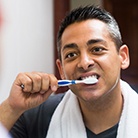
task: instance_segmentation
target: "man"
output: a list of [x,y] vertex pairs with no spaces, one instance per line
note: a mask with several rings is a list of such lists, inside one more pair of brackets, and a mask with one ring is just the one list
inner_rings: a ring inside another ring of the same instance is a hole
[[[102,138],[134,138],[138,137],[137,129],[138,119],[137,115],[138,111],[137,107],[138,101],[138,96],[125,81],[120,80],[120,69],[126,69],[129,65],[129,56],[128,47],[122,44],[120,32],[117,24],[114,18],[106,11],[94,6],[86,6],[84,7],[80,7],[70,12],[65,18],[61,24],[58,35],[58,42],[59,58],[56,62],[62,79],[77,80],[82,80],[88,77],[93,77],[99,80],[94,84],[77,84],[68,86],[70,89],[65,94],[61,94],[50,96],[52,92],[55,92],[58,88],[58,80],[54,75],[36,72],[28,73],[22,73],[18,75],[13,85],[9,98],[3,102],[2,110],[5,114],[0,116],[1,121],[12,134],[13,138],[56,138],[89,138],[93,137]],[[6,115],[7,110],[10,114]]]

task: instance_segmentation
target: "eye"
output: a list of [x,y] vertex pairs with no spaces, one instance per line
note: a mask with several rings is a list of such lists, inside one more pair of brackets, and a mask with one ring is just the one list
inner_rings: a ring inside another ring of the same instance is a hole
[[97,47],[93,49],[93,52],[100,52],[104,49],[103,48]]
[[68,54],[64,57],[67,59],[70,59],[76,57],[77,55],[77,53],[73,52]]
[[106,49],[102,47],[94,47],[93,49],[92,47],[92,52],[96,54],[102,54]]

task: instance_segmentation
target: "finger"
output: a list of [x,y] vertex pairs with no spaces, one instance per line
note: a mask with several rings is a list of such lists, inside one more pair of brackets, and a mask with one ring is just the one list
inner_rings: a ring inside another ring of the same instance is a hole
[[55,92],[57,90],[58,86],[58,81],[56,77],[52,74],[48,77],[50,77],[50,86],[52,91]]
[[57,79],[53,74],[49,74],[36,72],[32,72],[30,73],[20,73],[18,76],[20,86],[22,87],[24,92],[36,93],[37,92],[44,93],[48,91],[55,92],[57,90],[58,86]]
[[41,92],[42,94],[48,91],[49,90],[52,92],[56,91],[58,86],[57,85],[57,81],[56,77],[52,74],[47,74],[43,73],[41,74],[43,79],[42,80],[42,87]]
[[34,72],[30,73],[27,75],[31,78],[32,82],[32,89],[31,93],[40,92],[41,91],[42,83],[42,79],[41,75],[38,74],[40,73]]
[[49,89],[50,91],[50,79],[48,74],[44,73],[39,73],[39,75],[40,75],[42,79],[41,84],[41,89],[40,93],[42,93],[42,94],[48,91]]
[[23,88],[23,91],[28,92],[32,91],[32,84],[33,86],[32,80],[29,76],[28,78],[28,74],[27,76],[26,73],[19,73],[17,77],[16,76],[15,85],[16,85]]

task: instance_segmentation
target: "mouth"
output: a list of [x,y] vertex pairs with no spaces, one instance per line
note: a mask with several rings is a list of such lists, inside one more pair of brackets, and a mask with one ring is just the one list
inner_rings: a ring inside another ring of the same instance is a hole
[[99,79],[100,76],[97,74],[92,74],[94,75],[83,76],[79,77],[78,80],[82,80],[86,79],[91,78]]

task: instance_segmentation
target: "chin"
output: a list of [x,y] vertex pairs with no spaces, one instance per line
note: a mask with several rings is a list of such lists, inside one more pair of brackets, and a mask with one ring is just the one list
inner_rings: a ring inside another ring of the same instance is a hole
[[85,91],[87,92],[83,92],[78,95],[78,98],[86,102],[92,102],[97,100],[100,96],[97,92],[91,91]]

